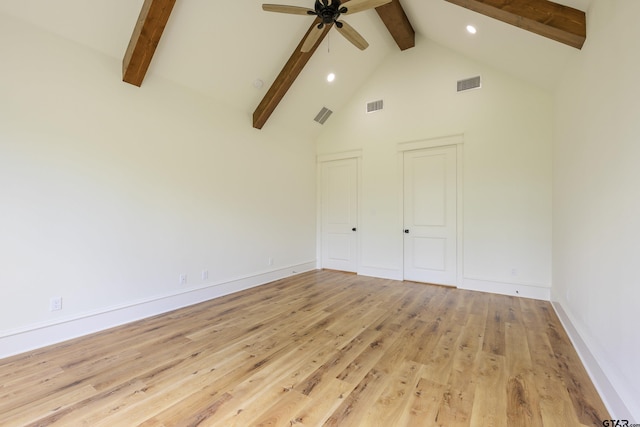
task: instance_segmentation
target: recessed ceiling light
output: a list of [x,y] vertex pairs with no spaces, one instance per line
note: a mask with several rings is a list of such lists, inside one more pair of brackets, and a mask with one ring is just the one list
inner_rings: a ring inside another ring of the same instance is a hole
[[334,81],[336,76],[335,75],[334,73],[329,73],[327,76],[327,80],[328,82],[332,82]]
[[467,25],[466,28],[467,32],[471,34],[476,34],[477,30],[473,25]]

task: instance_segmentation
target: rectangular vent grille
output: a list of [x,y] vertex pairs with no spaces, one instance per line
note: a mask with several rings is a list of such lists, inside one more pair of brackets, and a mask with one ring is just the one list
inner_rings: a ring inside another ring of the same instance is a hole
[[330,117],[333,112],[327,108],[323,107],[314,119],[317,123],[324,124],[329,117]]
[[482,87],[481,86],[481,80],[480,76],[475,76],[477,77],[467,78],[469,79],[459,80],[457,83],[457,91],[459,92]]
[[383,100],[378,100],[376,101],[368,102],[366,106],[366,112],[369,113],[379,111],[383,109]]

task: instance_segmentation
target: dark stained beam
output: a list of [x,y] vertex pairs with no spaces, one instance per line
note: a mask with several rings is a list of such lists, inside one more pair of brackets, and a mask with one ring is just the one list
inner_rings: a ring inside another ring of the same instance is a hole
[[576,48],[581,49],[586,39],[586,17],[584,12],[576,9],[546,0],[446,0],[449,2],[518,27]]
[[392,2],[376,8],[376,11],[401,50],[405,50],[415,46],[415,32],[401,4],[399,0],[393,0]]
[[135,27],[128,47],[123,60],[123,81],[136,86],[141,86],[165,27],[171,14],[174,5],[176,0],[145,0],[142,9]]
[[321,22],[317,17],[296,48],[278,76],[256,109],[253,114],[253,127],[257,129],[261,129],[289,89],[292,85],[329,31],[333,25],[326,25],[321,35],[316,43],[309,52],[301,52],[302,45],[310,32]]

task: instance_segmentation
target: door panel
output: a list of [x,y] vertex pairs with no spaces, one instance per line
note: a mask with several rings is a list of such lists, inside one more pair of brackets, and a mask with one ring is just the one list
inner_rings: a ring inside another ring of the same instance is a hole
[[327,252],[329,260],[342,261],[348,262],[350,259],[352,251],[351,239],[351,235],[349,234],[328,233],[327,238]]
[[322,268],[354,272],[357,270],[357,158],[325,162],[322,165],[321,213],[322,219],[321,230]]
[[456,227],[457,215],[456,209],[457,195],[456,146],[450,146],[404,152],[404,278],[408,280],[450,285],[456,285],[457,245]]
[[417,237],[415,236],[412,238],[413,242],[413,254],[420,254],[420,256],[413,256],[413,268],[440,271],[444,271],[446,268],[446,239],[440,238],[433,238]]
[[[446,157],[443,153],[426,156],[412,156],[410,160],[411,164],[412,175],[408,183],[414,196],[412,199],[413,205],[413,221],[415,225],[424,226],[444,226],[446,222],[445,218],[446,212]],[[415,196],[415,191],[419,191],[419,196]]]

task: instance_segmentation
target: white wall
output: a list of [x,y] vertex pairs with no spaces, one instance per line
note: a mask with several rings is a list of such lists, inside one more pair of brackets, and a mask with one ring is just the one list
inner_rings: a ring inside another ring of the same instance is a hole
[[[362,148],[362,222],[359,226],[362,242],[360,273],[397,278],[402,278],[402,224],[400,200],[401,179],[397,143],[458,134],[463,134],[463,207],[464,281],[459,281],[462,287],[512,293],[519,289],[521,294],[548,299],[551,282],[551,189],[552,98],[550,94],[482,64],[468,60],[432,42],[418,38],[416,48],[393,54],[363,86],[348,106],[331,117],[319,139],[318,154],[325,154]],[[482,75],[482,89],[456,93],[456,80]],[[365,102],[384,99],[384,110],[373,114],[365,114]]]
[[[278,276],[315,265],[315,150],[313,141],[273,128],[258,131],[251,128],[251,115],[234,110],[149,74],[141,89],[121,82],[121,60],[103,55],[0,14],[0,301],[0,356],[67,337],[64,332],[45,341],[23,340],[11,347],[12,337],[62,322],[168,297],[160,311],[202,299],[203,295],[171,303],[171,297],[225,283],[224,293]],[[50,312],[48,300],[55,295],[63,298],[63,311]],[[114,323],[151,313],[133,309]],[[178,284],[181,273],[188,274],[187,286]],[[208,269],[209,279],[201,280],[201,270]],[[255,278],[246,282],[232,282],[241,278]],[[79,327],[71,335],[87,332]]]
[[[568,70],[556,97],[556,140],[554,146],[554,179],[553,300],[566,314],[595,360],[590,367],[617,418],[625,418],[640,422],[640,339],[638,311],[640,300],[640,273],[638,269],[640,245],[640,87],[637,82],[640,71],[640,27],[636,24],[640,11],[640,2],[629,0],[595,1],[588,15],[588,38],[580,56]],[[616,400],[616,392],[623,401]]]

